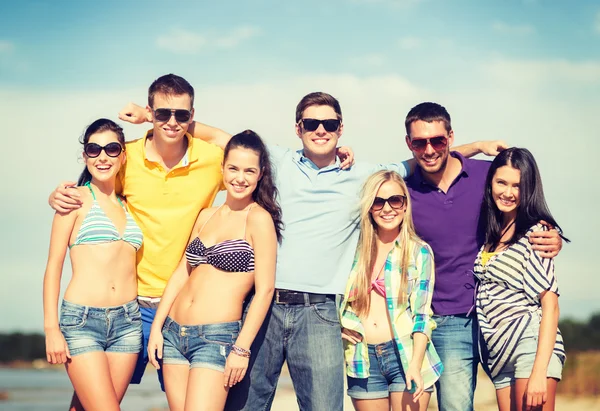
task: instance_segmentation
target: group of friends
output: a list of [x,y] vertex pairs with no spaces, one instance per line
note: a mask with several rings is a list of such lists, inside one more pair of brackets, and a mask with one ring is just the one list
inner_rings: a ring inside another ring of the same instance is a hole
[[[75,391],[70,410],[117,410],[129,384],[140,382],[148,361],[154,365],[171,410],[270,410],[282,367],[286,361],[301,410],[343,410],[345,387],[356,410],[426,410],[435,385],[439,410],[472,411],[478,364],[482,364],[496,387],[499,410],[553,409],[556,386],[566,357],[558,326],[558,289],[552,261],[566,240],[545,203],[540,173],[528,149],[506,147],[502,141],[479,142],[455,147],[450,115],[442,105],[426,102],[413,107],[405,118],[406,143],[415,158],[394,164],[369,164],[355,160],[352,150],[337,145],[345,127],[339,100],[323,92],[309,93],[297,104],[295,129],[303,147],[298,150],[266,145],[255,131],[247,130],[232,136],[217,128],[194,121],[194,89],[185,79],[169,73],[151,83],[146,108],[131,103],[118,115],[124,121],[154,125],[143,138],[126,142],[122,127],[109,119],[99,119],[87,127],[81,139],[85,168],[77,182],[62,182],[48,199],[55,212],[44,282],[44,322],[48,362],[64,364]],[[67,249],[71,258],[72,276],[59,307],[60,282]],[[220,189],[227,191],[224,203],[216,208],[211,205]],[[492,162],[469,158],[480,153],[496,157]]]

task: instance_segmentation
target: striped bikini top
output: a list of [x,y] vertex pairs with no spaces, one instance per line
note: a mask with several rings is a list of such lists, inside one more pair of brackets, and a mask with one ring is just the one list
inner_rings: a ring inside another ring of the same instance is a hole
[[251,207],[247,211],[243,238],[226,240],[208,247],[205,246],[199,236],[206,224],[218,210],[209,217],[200,230],[197,237],[190,242],[185,251],[186,258],[191,267],[196,267],[202,264],[208,264],[220,270],[231,272],[250,272],[254,271],[254,251],[251,245],[245,240],[247,220]]
[[[126,225],[122,237],[119,233],[115,225],[100,206],[88,181],[85,185],[89,188],[93,198],[93,203],[82,223],[74,243],[68,247],[71,248],[74,246],[84,244],[99,244],[122,240],[130,244],[137,250],[141,247],[143,239],[143,235],[141,230],[129,213],[125,210],[126,218]],[[125,209],[125,206],[117,196],[120,205]]]

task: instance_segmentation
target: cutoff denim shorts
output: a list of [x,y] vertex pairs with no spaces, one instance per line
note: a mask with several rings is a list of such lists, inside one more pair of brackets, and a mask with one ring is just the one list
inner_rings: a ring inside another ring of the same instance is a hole
[[[537,351],[540,325],[540,318],[535,312],[530,322],[520,338],[511,357],[502,370],[493,380],[494,385],[497,390],[514,384],[516,379],[522,379],[529,378],[531,374]],[[555,353],[552,353],[547,370],[547,377],[560,380],[562,376],[563,363]]]
[[[347,393],[351,398],[358,399],[376,399],[389,397],[389,392],[413,392],[407,389],[405,374],[402,367],[401,361],[395,341],[393,340],[376,345],[368,344],[369,362],[369,377],[364,379],[348,377],[348,389]],[[433,385],[423,390],[426,392],[433,392]]]
[[142,324],[140,310],[136,299],[120,306],[108,307],[93,307],[76,304],[63,300],[60,311],[60,319],[59,323],[60,329],[67,343],[71,356],[97,351],[128,353],[138,354],[142,346]]
[[222,372],[224,371],[227,357],[238,336],[241,326],[241,321],[202,325],[180,325],[168,316],[162,330],[164,340],[163,347],[163,364],[187,365],[191,368],[207,368]]

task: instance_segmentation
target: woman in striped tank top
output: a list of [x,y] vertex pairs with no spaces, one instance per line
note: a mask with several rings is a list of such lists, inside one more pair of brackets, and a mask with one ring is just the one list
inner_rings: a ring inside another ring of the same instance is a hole
[[[122,128],[111,120],[99,119],[87,128],[82,138],[84,149],[83,156],[86,166],[78,182],[81,207],[64,214],[56,213],[53,221],[48,260],[44,280],[44,319],[47,359],[52,364],[64,364],[75,391],[70,410],[117,410],[131,378],[142,342],[141,315],[137,304],[136,253],[142,243],[142,233],[116,193],[116,181],[119,170],[125,163],[125,140]],[[59,315],[58,304],[63,263],[68,249],[71,258],[72,277],[65,292]]]
[[[267,148],[256,133],[247,130],[232,137],[224,150],[223,171],[223,184],[228,194],[223,205],[202,210],[199,214],[183,258],[167,284],[153,322],[148,345],[149,360],[157,369],[161,366],[157,359],[162,359],[165,388],[170,410],[223,409],[230,387],[242,380],[249,365],[250,347],[264,320],[273,298],[277,244],[281,237],[281,210],[276,201],[276,191]],[[243,303],[253,288],[254,297],[242,325]]]
[[499,411],[533,409],[554,410],[556,386],[561,377],[565,356],[563,342],[558,326],[559,309],[558,304],[558,288],[552,258],[543,258],[532,248],[528,238],[529,233],[546,229],[540,222],[544,221],[562,232],[548,209],[544,197],[541,178],[534,158],[528,150],[519,148],[510,148],[499,154],[493,162],[488,173],[480,222],[485,225],[485,243],[476,258],[474,272],[478,281],[476,300],[477,315],[482,336],[485,344],[481,351],[486,353],[488,370],[496,388]]

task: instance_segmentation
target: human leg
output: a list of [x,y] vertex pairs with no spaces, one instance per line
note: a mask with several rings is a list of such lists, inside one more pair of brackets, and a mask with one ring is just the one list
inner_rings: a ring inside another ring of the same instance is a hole
[[74,356],[71,359],[66,365],[67,372],[77,395],[78,401],[86,411],[105,410],[109,410],[120,411],[119,402],[112,382],[111,377],[108,359],[106,353],[99,351],[93,351]]
[[[156,307],[148,307],[140,306],[140,310],[142,322],[142,347],[139,352],[138,357],[132,378],[130,382],[132,384],[140,384],[149,360],[147,351],[148,341],[150,334],[150,329],[156,313]],[[157,372],[158,379],[163,392],[165,391],[163,375],[162,369],[158,369]]]
[[185,410],[204,411],[220,411],[224,409],[227,396],[229,389],[224,384],[224,377],[223,372],[207,368],[196,367],[191,369],[189,373],[189,377],[187,385],[187,394],[185,400]]
[[300,410],[321,410],[326,411],[343,410],[344,394],[344,357],[339,320],[335,299],[329,298],[324,302],[315,304],[295,305],[288,306],[288,315],[284,337],[284,346],[288,366],[299,404]]
[[436,385],[439,411],[472,411],[474,394],[476,385],[477,367],[479,360],[477,345],[477,329],[475,317],[458,316],[450,315],[448,316],[434,316],[437,326],[432,335],[432,341],[444,366],[444,370]]

